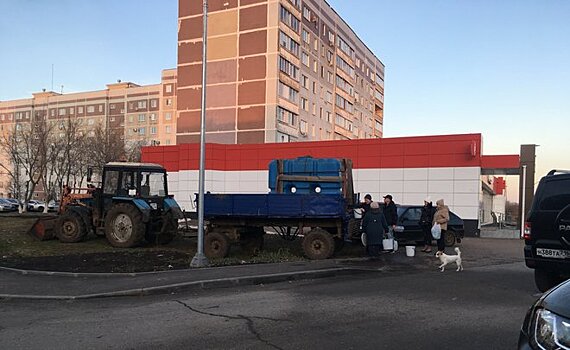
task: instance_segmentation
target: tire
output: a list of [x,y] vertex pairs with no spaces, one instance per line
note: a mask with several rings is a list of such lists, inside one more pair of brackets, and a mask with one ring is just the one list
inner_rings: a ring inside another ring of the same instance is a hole
[[42,206],[38,207],[38,212],[43,212],[44,211],[44,207],[40,207]]
[[253,228],[248,230],[240,235],[240,247],[245,253],[253,255],[257,255],[263,249],[264,241],[264,232],[263,228]]
[[321,260],[326,259],[332,256],[334,252],[335,246],[334,239],[330,233],[320,228],[314,228],[305,236],[302,243],[304,252],[307,257],[312,260]]
[[208,233],[205,237],[204,245],[204,249],[205,255],[209,258],[223,258],[227,256],[229,252],[230,248],[230,241],[227,235],[223,233],[214,231]]
[[146,229],[146,225],[142,220],[142,216],[139,210],[135,207],[129,204],[124,203],[120,203],[114,205],[108,212],[105,219],[105,235],[109,243],[114,247],[127,248],[139,245],[144,239]]
[[87,229],[85,224],[81,216],[76,212],[71,210],[67,210],[57,219],[56,228],[56,236],[60,242],[67,243],[76,243],[82,241],[86,237],[87,233]]
[[535,283],[537,288],[540,292],[545,292],[560,283],[562,279],[561,279],[559,274],[550,270],[544,269],[535,269],[534,272]]
[[444,238],[446,248],[447,247],[452,247],[455,245],[456,241],[456,236],[455,232],[451,230],[447,230]]

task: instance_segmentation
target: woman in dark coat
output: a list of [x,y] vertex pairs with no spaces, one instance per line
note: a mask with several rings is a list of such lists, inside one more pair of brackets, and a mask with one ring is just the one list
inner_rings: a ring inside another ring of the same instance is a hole
[[379,204],[373,201],[370,205],[370,210],[367,211],[362,222],[362,227],[363,231],[366,235],[367,254],[371,257],[378,257],[384,234],[388,232],[388,225],[383,213],[381,212]]
[[433,238],[431,234],[432,223],[435,211],[435,208],[434,208],[430,198],[429,197],[424,200],[424,207],[423,207],[419,223],[422,230],[424,234],[424,241],[425,247],[420,251],[428,253],[432,252],[431,246]]

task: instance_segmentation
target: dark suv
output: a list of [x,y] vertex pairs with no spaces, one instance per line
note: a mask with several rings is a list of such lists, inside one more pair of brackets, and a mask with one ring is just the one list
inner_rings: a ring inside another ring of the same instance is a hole
[[[423,206],[401,205],[397,205],[398,223],[399,228],[396,230],[395,237],[400,242],[407,242],[414,241],[420,243],[424,243],[424,237],[422,229],[419,223]],[[460,243],[462,238],[464,238],[464,221],[458,216],[450,211],[450,220],[448,223],[448,229],[445,238],[446,246],[451,247],[456,243]]]
[[535,194],[534,200],[526,221],[524,231],[525,246],[524,251],[526,267],[534,268],[535,282],[538,289],[543,292],[558,284],[570,275],[570,171],[562,171],[552,170],[544,177],[540,181]]

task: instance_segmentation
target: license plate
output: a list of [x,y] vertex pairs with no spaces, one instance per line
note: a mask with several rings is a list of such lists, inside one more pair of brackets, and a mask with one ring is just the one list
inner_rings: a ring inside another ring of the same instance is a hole
[[541,248],[537,248],[536,251],[537,255],[544,257],[550,258],[563,259],[570,258],[570,251],[566,250],[549,249]]

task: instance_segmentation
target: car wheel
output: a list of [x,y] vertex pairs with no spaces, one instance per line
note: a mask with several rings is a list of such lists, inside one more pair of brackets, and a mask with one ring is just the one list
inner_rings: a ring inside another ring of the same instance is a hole
[[537,289],[541,292],[546,292],[546,291],[560,283],[562,280],[559,274],[553,271],[545,269],[535,269],[534,272],[535,282]]
[[455,245],[456,241],[456,236],[455,232],[451,230],[447,230],[445,234],[444,240],[446,248],[447,247],[452,247]]

